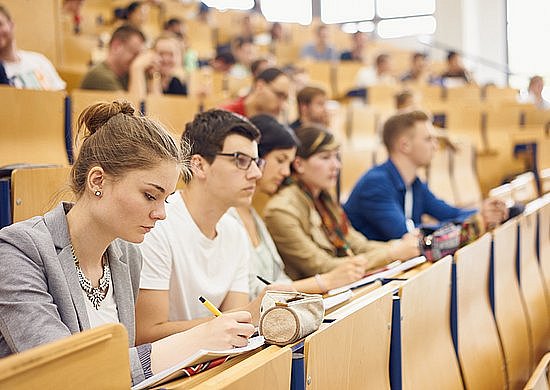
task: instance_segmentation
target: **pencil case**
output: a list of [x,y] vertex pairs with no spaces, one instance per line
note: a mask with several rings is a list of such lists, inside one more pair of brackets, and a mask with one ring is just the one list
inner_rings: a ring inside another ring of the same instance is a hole
[[267,291],[262,300],[260,311],[259,332],[268,344],[285,345],[298,341],[318,329],[323,320],[324,314],[324,309],[322,296],[318,294],[308,294],[296,292]]

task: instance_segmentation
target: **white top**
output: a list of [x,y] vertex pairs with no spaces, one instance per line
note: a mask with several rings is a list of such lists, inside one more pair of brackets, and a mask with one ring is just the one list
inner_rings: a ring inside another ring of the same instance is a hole
[[395,85],[396,83],[395,78],[389,75],[378,75],[374,67],[362,67],[357,73],[355,85],[359,88],[364,88],[375,85]]
[[60,77],[51,62],[42,54],[30,51],[18,50],[17,55],[20,61],[12,62],[4,62],[5,71],[10,81],[16,88],[25,89],[52,90],[65,90],[66,83]]
[[83,289],[81,294],[83,294],[87,313],[91,329],[108,323],[120,323],[119,319],[118,312],[115,300],[114,292],[111,278],[109,282],[109,286],[106,297],[100,304],[98,309],[95,309]]
[[[250,238],[247,233],[248,241],[248,245],[250,253],[249,296],[251,300],[257,297],[266,286],[266,285],[257,278],[258,275],[272,283],[291,285],[292,281],[284,270],[284,263],[276,248],[276,246],[263,221],[253,208],[251,210],[252,214],[260,240],[259,246],[254,247]],[[226,213],[237,220],[244,228],[244,224],[236,209],[232,208]]]
[[143,265],[140,285],[140,289],[169,290],[169,321],[189,320],[213,315],[199,302],[198,297],[202,295],[218,308],[229,291],[248,293],[249,254],[247,233],[234,219],[226,214],[220,220],[216,226],[217,236],[212,240],[203,235],[187,209],[179,192],[168,198],[165,220],[157,222],[154,228],[145,237],[144,242],[140,245],[143,256]]

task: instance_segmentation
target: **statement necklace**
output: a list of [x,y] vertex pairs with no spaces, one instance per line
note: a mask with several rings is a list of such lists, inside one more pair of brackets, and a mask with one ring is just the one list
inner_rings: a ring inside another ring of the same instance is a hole
[[105,254],[102,258],[103,260],[103,275],[99,280],[99,284],[97,288],[93,286],[90,280],[85,276],[80,267],[79,262],[72,245],[70,243],[71,252],[78,275],[79,283],[82,289],[96,310],[98,310],[101,303],[106,297],[111,279],[110,269],[105,258]]

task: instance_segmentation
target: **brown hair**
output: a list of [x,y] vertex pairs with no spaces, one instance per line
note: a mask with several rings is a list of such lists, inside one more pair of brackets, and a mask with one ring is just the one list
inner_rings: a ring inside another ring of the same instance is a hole
[[0,13],[1,13],[5,16],[7,20],[11,22],[12,21],[11,16],[9,12],[5,6],[1,4],[0,5]]
[[108,174],[116,178],[132,170],[152,168],[162,161],[174,161],[180,166],[184,176],[189,176],[189,151],[187,144],[183,143],[181,148],[173,137],[161,124],[147,117],[134,115],[135,111],[131,104],[125,101],[113,101],[112,103],[104,102],[95,103],[86,108],[79,116],[78,123],[77,143],[82,140],[78,156],[71,170],[71,188],[77,196],[81,196],[85,188],[88,173],[92,167],[99,166]]
[[389,118],[385,123],[383,129],[383,141],[388,151],[390,153],[396,141],[396,140],[409,130],[413,128],[416,122],[429,120],[428,116],[425,112],[417,110],[418,111],[413,111],[402,114],[395,115]]
[[309,105],[315,97],[321,95],[326,97],[326,92],[321,88],[314,86],[306,86],[298,92],[296,97],[298,105],[298,109],[302,105]]
[[401,109],[405,107],[409,99],[412,99],[414,96],[412,92],[407,90],[405,90],[398,93],[394,96],[395,98],[396,109]]
[[315,154],[325,151],[337,149],[340,145],[335,139],[332,133],[320,127],[311,126],[297,129],[296,132],[296,136],[300,142],[298,146],[296,155],[304,159],[307,159]]
[[127,24],[119,27],[114,31],[109,42],[109,47],[116,40],[123,42],[128,41],[133,35],[138,36],[144,43],[146,40],[145,36],[142,31],[135,27]]

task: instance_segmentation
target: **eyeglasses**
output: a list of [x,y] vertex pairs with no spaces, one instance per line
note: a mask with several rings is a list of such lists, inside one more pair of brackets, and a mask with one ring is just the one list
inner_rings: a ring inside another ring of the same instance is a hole
[[216,155],[228,157],[232,157],[234,159],[236,167],[242,170],[248,170],[253,162],[254,161],[260,171],[264,169],[266,162],[264,159],[258,157],[254,158],[250,156],[240,152],[235,152],[233,153],[216,153]]
[[288,94],[289,93],[278,91],[272,87],[270,85],[269,88],[277,97],[279,99],[283,101],[287,101],[289,97]]

